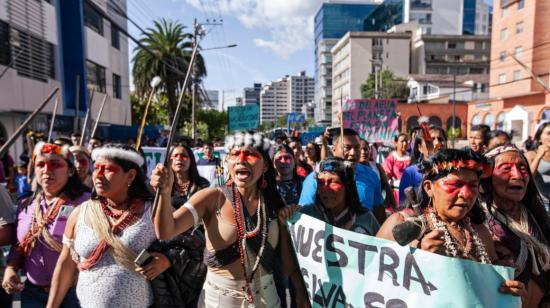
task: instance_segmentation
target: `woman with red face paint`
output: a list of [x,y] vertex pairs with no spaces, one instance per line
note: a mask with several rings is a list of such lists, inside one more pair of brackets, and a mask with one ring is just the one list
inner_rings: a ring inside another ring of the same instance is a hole
[[[482,157],[471,151],[449,149],[440,151],[421,163],[419,168],[423,175],[422,187],[419,203],[422,212],[420,214],[425,223],[423,232],[418,239],[412,241],[409,245],[431,252],[452,257],[466,259],[488,264],[498,261],[493,241],[487,227],[483,224],[485,217],[477,199],[479,193],[478,189],[480,177],[484,169],[484,163]],[[377,237],[395,241],[393,230],[395,226],[405,221],[408,217],[417,215],[410,208],[394,214],[387,219],[378,232]],[[501,292],[525,296],[525,286],[522,282],[509,280],[504,282],[499,288]]]
[[198,227],[202,220],[206,233],[206,262],[208,266],[208,271],[198,307],[279,307],[280,301],[273,279],[274,266],[281,266],[286,269],[285,265],[291,258],[286,245],[281,246],[285,249],[278,250],[280,232],[276,214],[284,205],[277,191],[273,164],[268,154],[270,141],[258,133],[238,133],[225,139],[228,153],[226,161],[230,179],[224,187],[203,189],[192,196],[187,203],[174,212],[170,206],[171,198],[170,193],[172,174],[168,169],[160,165],[156,167],[151,176],[151,186],[160,190],[161,196],[157,214],[155,218],[157,235],[161,239],[168,239],[189,229]]
[[[543,297],[549,295],[550,281],[550,227],[536,187],[526,159],[518,148],[512,145],[503,145],[488,151],[485,155],[492,167],[492,176],[481,181],[482,195],[481,193],[482,205],[487,217],[487,225],[495,242],[497,254],[501,260],[505,261],[508,265],[516,267],[515,278],[524,283],[527,287],[528,294],[523,303],[524,307],[538,307],[541,303]],[[550,297],[545,304],[549,303]]]
[[[48,291],[52,283],[52,277],[56,263],[62,250],[62,237],[69,215],[74,208],[91,197],[88,190],[81,182],[74,166],[74,158],[70,152],[68,145],[60,146],[54,144],[39,142],[34,149],[32,160],[37,187],[33,196],[23,200],[18,207],[16,221],[16,230],[17,240],[12,247],[3,279],[2,286],[9,294],[22,291],[21,302],[23,307],[45,307],[48,296]],[[78,307],[78,302],[72,282],[67,287],[66,295],[58,299],[67,307]],[[20,268],[28,279],[22,284],[18,272]]]
[[58,307],[69,286],[78,279],[76,290],[81,307],[150,307],[153,303],[153,294],[150,281],[155,278],[170,265],[165,255],[152,252],[149,260],[135,264],[136,257],[156,239],[151,214],[151,203],[152,195],[145,182],[145,176],[140,166],[145,162],[143,158],[132,146],[108,144],[93,150],[92,157],[94,162],[93,179],[94,190],[90,200],[79,207],[70,216],[63,237],[63,249],[55,270],[47,307]]
[[296,161],[291,148],[283,144],[272,149],[272,156],[275,172],[276,170],[276,177],[277,189],[279,193],[286,205],[294,205],[298,204],[302,186],[303,178],[298,175],[296,169]]

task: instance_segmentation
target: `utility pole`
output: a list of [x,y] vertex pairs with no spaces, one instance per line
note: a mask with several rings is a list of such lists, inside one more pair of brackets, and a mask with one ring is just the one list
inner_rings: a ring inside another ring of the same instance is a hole
[[[196,60],[193,64],[192,73],[191,72],[192,81],[191,85],[192,99],[192,129],[191,136],[194,142],[196,142],[196,111],[195,113],[196,105],[196,79],[197,75],[196,68]],[[193,47],[194,49],[197,44],[197,35],[198,37],[200,30],[199,32],[200,27],[197,22],[197,20],[195,17],[194,22],[194,30],[193,43]]]
[[453,76],[453,93],[452,112],[452,128],[451,143],[451,147],[454,148],[455,146],[455,142],[456,136],[455,138],[456,132],[456,126],[455,128],[456,122],[456,96],[455,98],[456,92],[456,71],[455,69]]

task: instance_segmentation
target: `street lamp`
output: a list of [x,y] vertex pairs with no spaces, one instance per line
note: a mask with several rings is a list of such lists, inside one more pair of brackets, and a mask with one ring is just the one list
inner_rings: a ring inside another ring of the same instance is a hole
[[[196,111],[195,113],[196,105],[196,94],[195,96],[196,90],[196,80],[197,79],[193,78],[192,93],[192,136],[193,141],[196,141]],[[237,44],[229,44],[231,45],[223,46],[213,47],[202,49],[200,50],[203,51],[214,50],[219,49],[232,48],[237,47]],[[196,44],[196,40],[195,43],[193,44]]]

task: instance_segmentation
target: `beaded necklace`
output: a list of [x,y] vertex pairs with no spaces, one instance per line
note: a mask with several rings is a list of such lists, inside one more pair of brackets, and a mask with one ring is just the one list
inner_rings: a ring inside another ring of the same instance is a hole
[[99,203],[102,210],[105,215],[109,218],[108,220],[114,234],[117,235],[121,232],[126,228],[134,224],[140,219],[143,212],[144,204],[142,200],[136,199],[131,200],[128,208],[124,211],[120,213],[115,214],[110,207],[106,198],[99,198]]
[[[478,233],[472,228],[469,217],[465,217],[463,221],[465,228],[461,225],[459,229],[463,230],[466,238],[466,243],[463,247],[461,257],[466,258],[470,258],[472,257],[482,263],[486,264],[490,264],[491,262],[485,249],[484,245],[479,238]],[[430,208],[427,214],[436,230],[440,230],[444,232],[444,240],[445,254],[448,256],[455,257],[459,256],[459,250],[456,237],[453,237],[449,231],[447,224],[439,219],[432,208]],[[474,253],[475,257],[471,255],[472,245],[475,249]]]
[[184,194],[187,193],[190,186],[190,181],[186,182],[188,183],[181,184],[176,182],[176,189],[180,194]]
[[[267,237],[267,220],[264,201],[260,193],[257,209],[256,211],[257,221],[256,225],[253,230],[249,231],[245,219],[245,215],[240,194],[236,189],[234,185],[232,185],[233,199],[233,205],[234,217],[237,224],[237,231],[240,261],[244,273],[245,283],[244,291],[246,292],[247,299],[249,303],[253,303],[254,300],[250,286],[255,273],[259,267],[264,250]],[[261,245],[250,273],[246,270],[250,267],[247,256],[245,256],[247,240],[258,236],[261,227]]]

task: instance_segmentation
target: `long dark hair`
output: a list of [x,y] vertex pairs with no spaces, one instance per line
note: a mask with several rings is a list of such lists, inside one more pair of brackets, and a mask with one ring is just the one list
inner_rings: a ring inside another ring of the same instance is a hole
[[312,145],[314,147],[315,151],[314,161],[316,162],[316,163],[320,161],[320,149],[319,145],[313,142],[309,142],[306,146]]
[[[338,166],[330,171],[338,176],[346,188],[346,192],[345,203],[350,212],[354,214],[359,214],[363,213],[367,211],[367,209],[363,207],[360,201],[356,185],[355,178],[355,173],[353,167],[350,165],[346,165],[346,161],[344,159],[337,157],[331,157],[331,158],[324,160],[320,162],[321,169],[322,171],[322,165],[327,164],[334,164]],[[324,206],[319,197],[317,192],[316,194],[316,204],[320,204]]]
[[546,122],[541,124],[540,124],[535,133],[534,137],[533,150],[535,150],[541,145],[541,141],[540,139],[543,131],[546,127],[550,125],[550,122]]
[[[550,243],[550,225],[547,219],[547,215],[537,187],[536,186],[533,175],[529,171],[529,181],[527,185],[527,190],[521,202],[530,213],[540,227],[543,235],[548,243]],[[492,176],[481,180],[480,199],[487,204],[488,211],[492,214],[492,209],[490,205],[494,202],[494,192],[492,182]],[[498,155],[486,158],[489,164],[492,171],[495,166],[495,161]],[[516,148],[515,154],[516,153],[528,164],[526,158],[520,150]],[[512,145],[505,145],[508,147],[516,147]]]
[[[485,162],[484,158],[472,151],[468,151],[455,149],[442,149],[430,157],[430,160],[424,160],[418,164],[419,170],[423,175],[422,183],[427,180],[431,181],[435,181],[448,175],[453,171],[446,169],[433,172],[435,165],[447,162],[462,161],[467,161],[472,160],[481,165]],[[472,222],[478,224],[482,224],[485,220],[485,215],[479,203],[477,198],[472,208],[468,214]],[[421,208],[429,207],[431,199],[423,188],[423,185],[421,184],[417,193]],[[481,175],[481,170],[477,172],[479,178]]]
[[[201,179],[201,177],[198,171],[197,164],[194,154],[193,150],[189,147],[183,143],[179,143],[173,146],[172,146],[169,153],[170,158],[173,152],[176,148],[180,147],[184,148],[184,149],[189,157],[190,161],[190,165],[188,170],[189,174],[190,188],[191,189],[196,186],[200,185]],[[176,184],[174,180],[174,184],[172,188],[172,192],[176,191],[175,190]]]
[[[153,199],[153,195],[149,187],[146,183],[146,177],[144,173],[142,168],[135,163],[129,160],[123,159],[116,157],[107,157],[107,159],[111,160],[122,168],[125,173],[133,169],[136,171],[136,175],[129,188],[128,189],[128,195],[129,199],[139,198],[145,201],[150,201]],[[135,148],[129,145],[123,144],[107,144],[102,146],[105,148],[115,148],[133,152],[140,154]],[[99,198],[99,197],[93,188],[91,198],[95,200]]]

